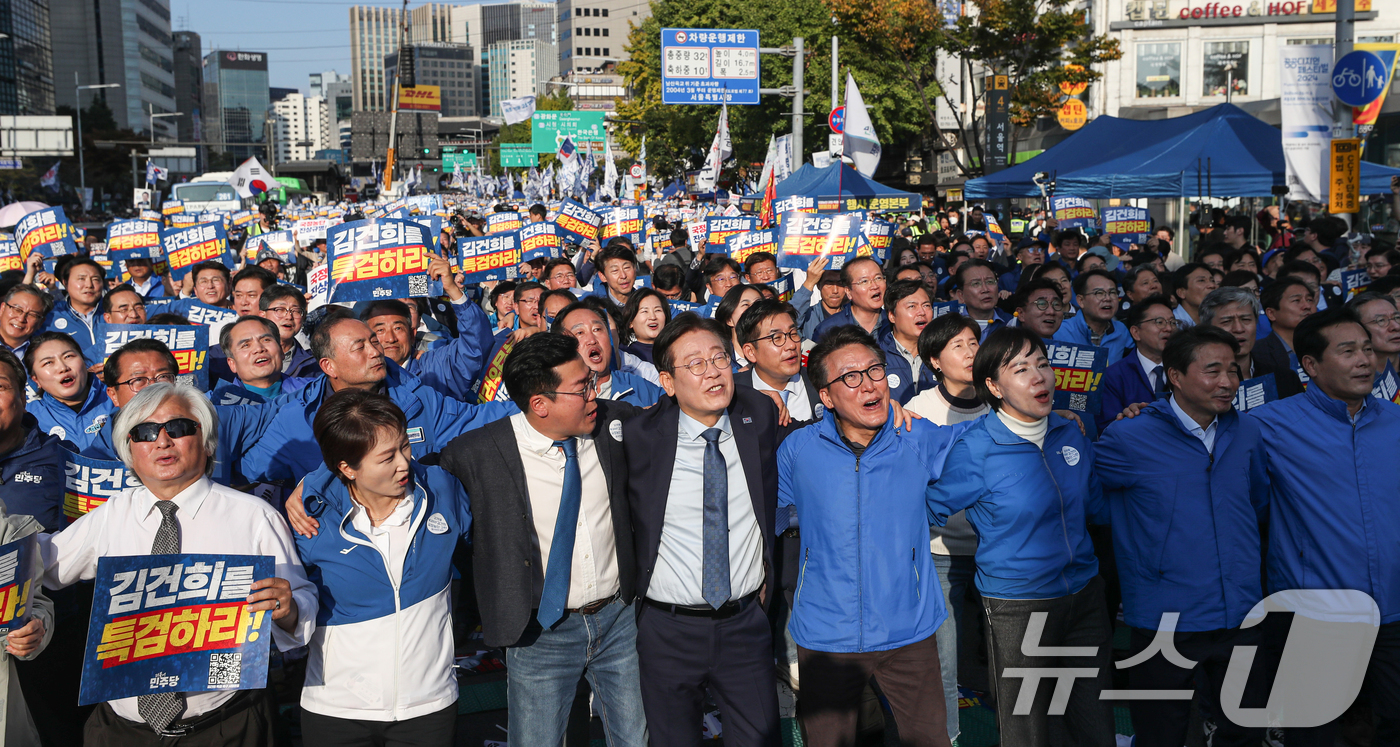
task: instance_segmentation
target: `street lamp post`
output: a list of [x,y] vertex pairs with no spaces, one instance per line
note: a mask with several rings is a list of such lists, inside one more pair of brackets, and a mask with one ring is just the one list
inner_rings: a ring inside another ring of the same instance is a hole
[[77,143],[80,166],[80,197],[86,194],[85,177],[85,163],[82,144],[81,105],[81,90],[120,88],[122,84],[106,84],[82,86],[78,84],[78,74],[75,70],[75,106],[77,113],[77,119],[78,139]]
[[155,144],[154,119],[158,118],[180,116],[184,113],[182,112],[154,113],[154,109],[153,104],[148,103],[150,128],[150,143]]

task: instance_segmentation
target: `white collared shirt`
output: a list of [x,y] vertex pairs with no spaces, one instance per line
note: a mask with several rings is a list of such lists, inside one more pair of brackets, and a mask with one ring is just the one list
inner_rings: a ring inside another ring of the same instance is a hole
[[1157,367],[1162,367],[1162,380],[1164,388],[1166,380],[1165,366],[1161,363],[1155,363],[1141,353],[1141,348],[1136,348],[1135,353],[1138,360],[1146,375],[1146,378],[1150,385],[1154,384],[1153,372]]
[[778,391],[782,397],[792,419],[798,421],[804,421],[813,419],[813,408],[800,372],[791,377],[782,389],[775,389],[760,377],[759,373],[755,369],[752,373],[753,388],[758,391]]
[[1214,418],[1208,426],[1203,428],[1178,405],[1175,395],[1170,398],[1171,408],[1185,428],[1202,442],[1208,452],[1212,454],[1217,429],[1218,417]]
[[[608,487],[594,440],[589,437],[578,437],[576,448],[582,482],[582,491],[572,559],[567,608],[576,608],[610,597],[620,589],[615,538]],[[540,552],[540,573],[536,578],[535,599],[541,596],[562,495],[566,459],[561,448],[555,447],[552,439],[536,431],[522,412],[510,417],[525,473],[534,531]]]
[[162,280],[159,276],[153,274],[144,281],[137,281],[133,279],[130,283],[135,291],[144,298],[156,287],[161,284]]
[[[702,592],[704,504],[703,463],[706,444],[703,434],[707,427],[681,411],[679,418],[676,458],[666,506],[656,565],[648,586],[647,597],[659,602],[692,606],[706,605]],[[724,412],[715,426],[721,430],[718,446],[727,466],[730,575],[730,600],[737,600],[757,591],[763,582],[762,557],[763,547],[760,527],[756,516],[728,414]]]
[[382,555],[393,586],[398,587],[401,583],[402,572],[408,549],[412,541],[411,523],[415,504],[413,491],[405,496],[378,527],[373,526],[366,508],[355,502],[350,512],[351,525],[368,539]]
[[[171,499],[180,508],[174,516],[180,527],[181,553],[256,555],[273,556],[276,576],[288,581],[299,613],[295,633],[288,633],[275,623],[270,626],[276,646],[283,652],[308,644],[315,628],[318,606],[317,590],[307,579],[287,523],[271,505],[261,499],[202,478]],[[156,508],[157,499],[147,488],[130,488],[84,515],[59,534],[39,536],[45,566],[44,587],[52,589],[65,587],[81,580],[94,580],[99,557],[149,555],[163,516]],[[192,718],[218,708],[238,693],[234,690],[185,693],[186,707],[179,718]],[[137,708],[137,697],[109,701],[116,715],[130,721],[143,722]]]
[[1173,316],[1178,320],[1179,324],[1178,328],[1183,329],[1195,326],[1196,322],[1190,316],[1183,304],[1179,304],[1173,311]]

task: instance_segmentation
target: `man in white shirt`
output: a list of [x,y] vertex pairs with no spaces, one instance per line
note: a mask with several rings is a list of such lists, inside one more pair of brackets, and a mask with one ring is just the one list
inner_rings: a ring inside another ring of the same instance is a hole
[[556,745],[562,742],[580,676],[587,678],[602,711],[609,745],[642,747],[648,740],[642,708],[636,645],[635,577],[630,517],[626,501],[627,465],[621,448],[622,418],[630,417],[634,408],[598,398],[598,378],[580,355],[576,338],[558,333],[538,333],[518,343],[505,363],[503,380],[521,412],[461,436],[444,448],[441,466],[459,478],[471,496],[474,524],[473,567],[485,645],[506,647],[510,743],[528,745]]
[[[273,642],[284,652],[307,644],[314,629],[318,604],[316,592],[306,577],[286,523],[274,508],[260,499],[209,481],[218,438],[214,408],[202,393],[185,385],[154,383],[144,388],[123,407],[115,424],[117,454],[143,484],[99,506],[41,545],[45,568],[44,587],[59,588],[94,577],[101,557],[180,553],[259,555],[274,557],[276,577],[253,581],[247,611],[271,613]],[[163,692],[101,703],[85,727],[86,744],[159,745],[168,737],[197,738],[199,745],[271,744],[275,712],[267,691]]]

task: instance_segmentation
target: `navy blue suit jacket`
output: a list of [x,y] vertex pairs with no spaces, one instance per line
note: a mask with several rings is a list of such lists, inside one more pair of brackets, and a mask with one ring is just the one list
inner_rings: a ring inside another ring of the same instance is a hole
[[1131,403],[1153,403],[1156,399],[1152,385],[1135,351],[1112,364],[1105,370],[1100,412],[1096,416],[1096,423],[1100,433]]

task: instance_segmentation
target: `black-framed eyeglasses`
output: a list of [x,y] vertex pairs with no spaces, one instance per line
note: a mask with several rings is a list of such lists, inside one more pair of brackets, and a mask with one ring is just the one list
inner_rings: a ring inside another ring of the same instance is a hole
[[756,345],[762,341],[767,341],[777,348],[783,347],[783,339],[796,343],[800,342],[802,338],[800,330],[794,328],[786,332],[778,331],[766,336],[752,339],[749,342]]
[[42,322],[46,315],[43,313],[31,311],[5,301],[4,305],[26,320],[36,322]]
[[886,364],[876,364],[866,369],[847,372],[825,385],[829,387],[838,381],[853,389],[860,387],[865,377],[869,377],[872,382],[877,382],[886,379]]
[[541,394],[554,395],[567,395],[583,397],[586,400],[593,397],[597,394],[599,377],[597,373],[593,371],[588,378],[585,389],[579,392],[569,391],[542,391]]
[[116,386],[129,386],[134,393],[138,391],[151,383],[174,383],[177,375],[169,373],[163,373],[150,377],[141,376],[118,382],[117,381]]
[[1054,311],[1059,312],[1064,310],[1065,305],[1062,301],[1056,300],[1053,301],[1045,298],[1041,298],[1029,302],[1029,305],[1043,312],[1048,308],[1053,308]]
[[188,418],[176,418],[165,422],[144,422],[136,425],[129,431],[129,437],[132,442],[139,443],[147,443],[156,441],[163,429],[172,440],[196,435],[199,429],[198,421]]
[[678,369],[684,369],[690,372],[692,375],[699,376],[703,375],[712,363],[717,369],[722,370],[730,366],[732,359],[728,352],[721,352],[709,359],[695,359],[685,364],[673,367],[672,372]]

